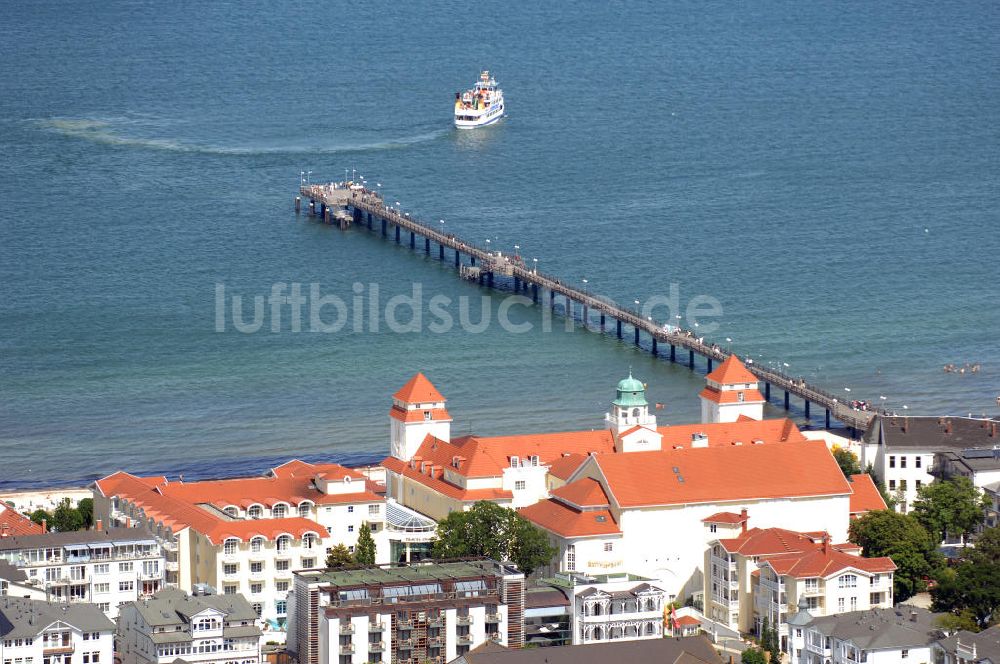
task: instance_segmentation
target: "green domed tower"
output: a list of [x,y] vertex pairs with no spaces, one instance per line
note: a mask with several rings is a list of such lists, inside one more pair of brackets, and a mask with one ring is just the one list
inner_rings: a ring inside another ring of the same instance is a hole
[[641,426],[652,429],[656,429],[656,417],[650,415],[645,394],[646,389],[644,384],[632,376],[630,371],[629,376],[618,383],[616,390],[616,398],[612,403],[612,407],[605,417],[606,424],[617,434],[637,426]]

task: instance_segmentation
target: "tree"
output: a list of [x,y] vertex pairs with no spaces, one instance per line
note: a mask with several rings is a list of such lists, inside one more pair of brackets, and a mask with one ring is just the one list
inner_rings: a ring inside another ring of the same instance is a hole
[[978,538],[966,561],[960,564],[953,573],[945,576],[936,588],[932,590],[933,605],[934,611],[949,611],[957,622],[965,616],[972,619],[980,627],[988,627],[1000,612],[1000,527],[987,528]]
[[763,650],[771,653],[771,661],[776,662],[780,660],[780,648],[777,628],[772,628],[770,625],[769,616],[764,616],[762,624],[760,638],[760,644]]
[[82,498],[77,504],[77,510],[80,514],[83,520],[83,528],[88,529],[94,524],[93,515],[93,511],[94,503],[92,498]]
[[936,542],[914,517],[886,510],[881,510],[868,513],[850,524],[849,539],[863,548],[863,556],[868,557],[889,556],[897,567],[894,577],[894,600],[900,602],[925,589],[924,577],[933,577],[944,561],[936,549]]
[[964,609],[956,613],[946,613],[939,616],[935,621],[938,627],[951,632],[962,630],[973,632],[979,632],[980,628],[976,620],[974,613],[969,609]]
[[347,547],[343,544],[337,544],[329,550],[326,560],[326,567],[333,569],[340,569],[354,564],[354,558]]
[[433,557],[438,558],[485,556],[500,561],[511,560],[527,575],[537,568],[550,562],[557,550],[549,545],[547,537],[543,532],[512,509],[503,507],[488,501],[478,501],[467,511],[454,511],[438,523],[437,536],[433,545]]
[[32,512],[29,517],[31,521],[39,525],[41,525],[43,521],[50,523],[52,523],[53,519],[51,514],[50,514],[45,510],[40,508]]
[[882,498],[886,504],[888,510],[894,510],[897,503],[896,499],[888,492],[885,485],[877,476],[871,463],[869,463],[864,472],[871,477]]
[[982,524],[989,501],[988,497],[974,485],[970,479],[960,476],[926,485],[918,489],[918,497],[913,506],[913,514],[928,531],[937,537],[938,542],[946,540],[948,534],[964,536]]
[[741,656],[741,664],[768,664],[762,649],[758,648],[749,648],[744,650]]
[[53,512],[51,524],[54,530],[61,532],[67,532],[79,530],[83,527],[84,520],[78,510],[72,506],[69,498],[64,498]]
[[839,447],[835,447],[832,453],[845,477],[862,473],[858,457],[847,448]]
[[354,555],[354,562],[360,565],[374,565],[376,557],[376,545],[371,533],[370,527],[368,523],[363,523],[360,529]]

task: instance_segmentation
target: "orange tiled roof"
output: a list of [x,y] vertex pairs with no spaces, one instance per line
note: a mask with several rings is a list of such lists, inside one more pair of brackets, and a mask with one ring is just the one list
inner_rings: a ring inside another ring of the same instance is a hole
[[550,463],[549,474],[560,479],[567,480],[586,460],[589,456],[582,454],[565,454]]
[[864,473],[849,476],[853,492],[850,498],[850,514],[854,517],[859,516],[869,511],[876,511],[889,509],[869,474]]
[[708,379],[720,384],[730,384],[757,383],[759,379],[747,369],[743,362],[735,354],[731,354],[722,364],[706,376],[707,381]]
[[418,372],[398,391],[392,396],[396,399],[408,403],[442,402],[446,399],[422,373]]
[[600,483],[596,480],[586,477],[575,481],[553,490],[550,494],[562,502],[578,507],[590,507],[609,506],[610,502]]
[[411,410],[406,410],[393,405],[390,409],[389,415],[394,419],[403,422],[417,422],[426,420],[425,412],[430,412],[432,421],[450,421],[451,417],[447,410],[442,408],[430,409],[426,411],[421,409]]
[[389,470],[420,483],[448,497],[465,502],[473,502],[481,500],[500,501],[509,501],[513,499],[513,494],[509,491],[501,489],[465,489],[444,480],[442,474],[440,466],[432,469],[426,473],[421,473],[419,464],[416,468],[412,468],[409,464],[394,457],[389,457],[383,460],[382,465]]
[[44,534],[42,526],[31,521],[28,517],[21,514],[12,508],[0,502],[0,536],[14,536]]
[[548,499],[520,509],[519,513],[528,520],[545,529],[564,537],[580,537],[602,535],[620,535],[621,532],[609,510],[581,511],[553,499]]
[[700,621],[693,616],[685,615],[686,616],[681,616],[676,619],[676,624],[681,627],[687,626],[700,625]]
[[752,528],[735,538],[719,539],[720,545],[731,553],[737,553],[747,556],[758,556],[782,554],[793,552],[800,553],[815,549],[818,545],[815,540],[805,534],[780,528]]
[[736,513],[728,512],[719,512],[703,519],[702,522],[709,523],[739,524],[748,519],[748,517]]
[[851,568],[870,573],[883,573],[895,571],[896,566],[891,559],[887,557],[865,558],[840,551],[831,546],[824,552],[820,547],[799,553],[792,553],[766,557],[762,563],[770,565],[778,574],[792,576],[796,578],[826,577]]
[[[740,403],[764,403],[765,399],[758,389],[736,390],[718,390],[710,386],[706,386],[699,394],[699,397],[721,404]],[[744,397],[742,401],[738,398],[741,393]]]
[[160,493],[180,499],[191,504],[208,503],[220,509],[230,506],[245,508],[254,504],[271,507],[279,503],[286,503],[294,507],[305,501],[323,505],[365,502],[379,502],[384,500],[367,489],[364,476],[341,466],[340,472],[330,479],[339,479],[345,476],[357,481],[358,491],[344,494],[324,494],[317,489],[311,478],[317,473],[277,477],[242,478],[184,483],[180,482],[169,483],[159,487]]
[[284,534],[290,535],[295,539],[301,539],[304,534],[312,533],[321,538],[327,537],[326,529],[313,520],[299,517],[291,517],[282,519],[272,519],[221,521],[207,534],[214,543],[219,543],[228,538],[237,538],[243,541],[247,541],[258,536],[272,541]]
[[611,496],[623,507],[721,502],[782,497],[850,494],[851,490],[838,465],[822,441],[804,441],[778,445],[711,446],[703,449],[686,449],[599,455],[593,458],[605,476]]
[[738,441],[747,446],[757,439],[766,443],[785,442],[801,442],[807,440],[792,420],[787,418],[756,420],[749,418],[742,418],[734,422],[675,425],[656,428],[662,437],[662,447],[666,449],[676,446],[690,447],[693,434],[706,434],[709,447],[728,446]]

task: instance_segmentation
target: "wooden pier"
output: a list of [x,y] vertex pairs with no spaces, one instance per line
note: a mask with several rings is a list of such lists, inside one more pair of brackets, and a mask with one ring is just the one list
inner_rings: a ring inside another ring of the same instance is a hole
[[[405,232],[411,249],[417,249],[417,238],[421,238],[425,254],[431,255],[432,244],[437,246],[439,260],[445,260],[446,252],[453,253],[455,266],[463,278],[473,279],[492,288],[496,276],[512,280],[514,293],[528,293],[536,304],[548,294],[548,305],[554,309],[557,295],[564,298],[566,315],[572,316],[574,303],[582,308],[581,317],[585,326],[590,323],[592,312],[599,314],[601,331],[605,331],[608,320],[614,321],[617,338],[623,338],[623,328],[631,329],[635,344],[640,347],[643,335],[649,338],[653,356],[669,355],[670,362],[684,362],[691,370],[695,370],[695,355],[704,358],[708,373],[713,369],[713,363],[725,360],[729,353],[716,344],[706,341],[689,330],[674,328],[641,315],[638,311],[621,306],[527,266],[513,257],[475,245],[431,226],[415,220],[386,204],[377,192],[355,185],[337,183],[301,186],[300,196],[309,200],[308,213],[319,216],[325,223],[336,223],[342,228],[359,224],[388,238],[391,233],[399,244]],[[783,390],[783,406],[788,411],[792,394],[803,400],[805,417],[810,420],[812,404],[825,410],[825,426],[829,429],[831,420],[837,420],[852,429],[854,434],[865,429],[876,413],[856,409],[824,390],[782,372],[748,363],[747,367],[764,385],[764,397],[770,402],[772,389]],[[295,200],[296,213],[301,210],[301,198]]]

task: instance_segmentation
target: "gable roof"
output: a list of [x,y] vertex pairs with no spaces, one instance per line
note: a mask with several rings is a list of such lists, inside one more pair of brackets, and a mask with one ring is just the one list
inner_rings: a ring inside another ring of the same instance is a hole
[[553,476],[563,480],[568,480],[571,475],[585,462],[588,457],[587,455],[574,453],[566,453],[550,463],[548,473]]
[[50,602],[4,595],[0,597],[0,639],[31,639],[42,633],[47,627],[57,622],[62,622],[86,632],[114,632],[115,626],[95,604],[79,603]]
[[554,499],[546,499],[518,510],[522,516],[540,527],[564,537],[581,537],[605,535],[620,535],[621,531],[609,510],[605,509],[584,511],[573,507]]
[[422,373],[418,372],[401,388],[393,395],[394,399],[408,403],[444,402],[445,398],[427,378]]
[[660,427],[656,430],[662,435],[662,448],[681,446],[691,447],[692,435],[703,434],[707,437],[708,447],[714,447],[738,444],[749,445],[756,441],[767,443],[801,442],[807,439],[791,419],[784,418],[757,420],[750,418],[741,418],[734,422],[728,422],[676,425]]
[[800,553],[812,550],[819,546],[812,537],[802,533],[781,528],[751,528],[737,537],[718,539],[719,544],[727,551],[731,553],[738,553],[745,556],[765,556],[792,553]]
[[0,536],[5,537],[22,535],[43,534],[45,531],[40,524],[36,524],[28,517],[19,513],[14,509],[4,503],[0,503]]
[[870,475],[864,473],[849,476],[852,492],[850,499],[850,513],[852,517],[857,517],[869,511],[877,511],[889,509]]
[[760,380],[747,369],[743,362],[738,358],[736,354],[731,354],[713,371],[706,376],[706,380],[710,380],[722,385],[733,384],[756,383]]
[[702,519],[702,522],[707,523],[740,524],[749,519],[745,514],[739,514],[731,512],[719,512]]
[[703,503],[733,502],[743,500],[809,496],[850,495],[851,489],[835,460],[822,441],[804,441],[777,445],[744,445],[599,455],[591,458],[606,479],[610,493],[621,507],[633,507]]
[[608,507],[610,502],[600,483],[593,478],[585,477],[551,491],[551,495],[560,501],[576,507]]
[[767,557],[760,563],[769,565],[779,574],[792,576],[796,578],[827,577],[850,569],[854,569],[872,574],[893,572],[897,569],[891,558],[885,557],[866,558],[840,551],[828,545],[825,552],[820,548],[798,553],[781,554]]

